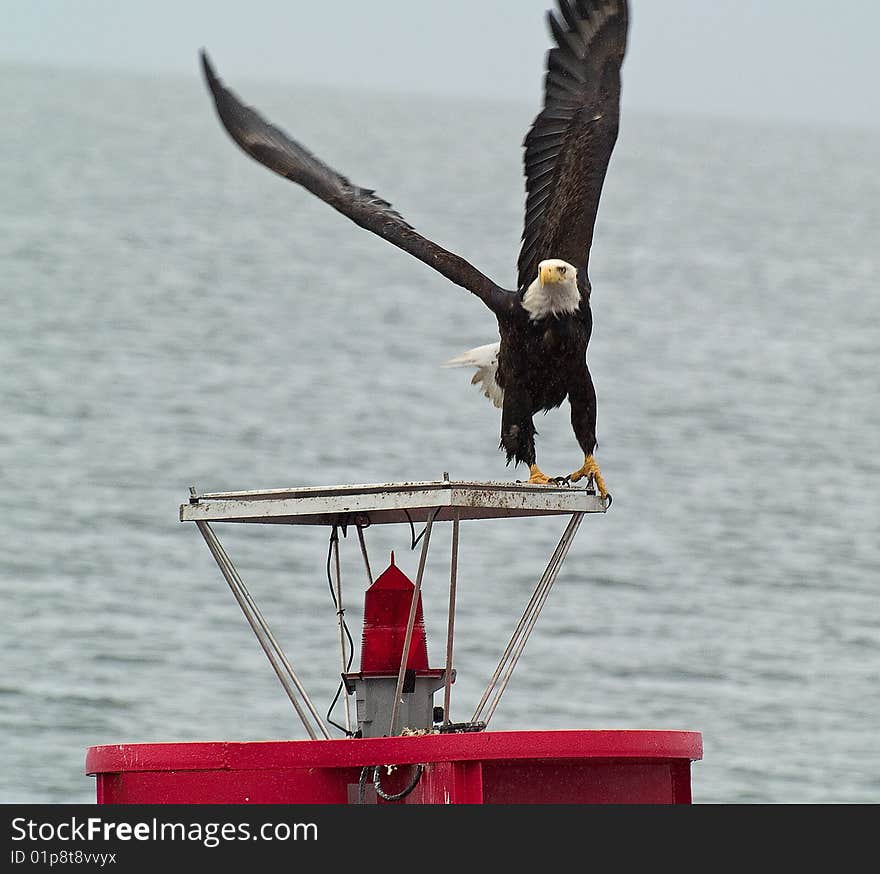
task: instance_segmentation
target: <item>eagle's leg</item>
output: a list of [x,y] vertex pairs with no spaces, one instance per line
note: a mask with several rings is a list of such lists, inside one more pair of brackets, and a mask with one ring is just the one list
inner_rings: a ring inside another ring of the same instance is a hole
[[515,460],[516,464],[523,463],[528,465],[530,473],[529,484],[551,484],[552,480],[542,472],[536,463],[534,435],[535,431],[528,396],[509,387],[505,391],[502,413],[501,446],[506,452],[508,463]]
[[596,392],[589,372],[585,365],[581,378],[569,393],[569,400],[571,408],[571,424],[576,437],[585,457],[583,465],[569,476],[570,481],[576,482],[585,477],[589,477],[588,482],[593,482],[603,499],[608,497],[607,487],[593,455],[596,445]]

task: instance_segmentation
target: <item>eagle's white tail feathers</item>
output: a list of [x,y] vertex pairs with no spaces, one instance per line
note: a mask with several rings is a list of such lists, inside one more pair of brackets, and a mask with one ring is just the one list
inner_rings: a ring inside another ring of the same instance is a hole
[[467,351],[445,362],[443,367],[474,367],[476,371],[472,378],[471,383],[478,386],[485,396],[491,400],[495,407],[501,408],[503,404],[503,391],[496,381],[496,373],[500,343],[496,342],[484,345]]

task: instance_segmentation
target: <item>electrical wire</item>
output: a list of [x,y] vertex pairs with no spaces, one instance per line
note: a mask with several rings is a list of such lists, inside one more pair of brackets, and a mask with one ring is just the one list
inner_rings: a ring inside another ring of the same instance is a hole
[[[407,518],[411,532],[411,550],[414,550],[424,535],[427,529],[427,524],[420,534],[416,537],[413,521],[408,511],[404,507],[403,511]],[[442,507],[437,507],[434,511],[431,518],[431,522],[435,521]]]

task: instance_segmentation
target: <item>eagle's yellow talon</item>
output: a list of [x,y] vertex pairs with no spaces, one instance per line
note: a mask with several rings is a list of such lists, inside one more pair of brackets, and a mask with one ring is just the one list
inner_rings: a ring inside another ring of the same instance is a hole
[[600,494],[604,498],[608,497],[607,489],[599,468],[592,455],[586,455],[583,466],[578,470],[571,474],[570,478],[572,482],[576,482],[586,476],[592,477]]
[[535,463],[529,466],[530,473],[530,477],[527,482],[530,484],[540,484],[544,485],[551,484],[551,479],[544,474]]

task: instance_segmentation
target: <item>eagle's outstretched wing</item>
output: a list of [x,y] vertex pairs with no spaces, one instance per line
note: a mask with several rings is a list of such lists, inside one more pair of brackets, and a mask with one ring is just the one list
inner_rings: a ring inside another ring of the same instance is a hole
[[246,105],[218,78],[204,49],[201,53],[202,66],[207,84],[213,95],[219,118],[232,139],[250,156],[273,171],[299,184],[359,225],[383,238],[427,264],[453,282],[475,294],[495,311],[505,308],[513,294],[501,288],[461,257],[444,249],[418,233],[390,205],[372,190],[359,187],[324,163],[280,129],[267,121],[254,109]]
[[525,289],[537,274],[540,261],[556,257],[576,266],[582,283],[589,287],[586,272],[601,191],[618,130],[620,98],[620,71],[626,48],[628,20],[627,0],[558,0],[560,17],[549,11],[548,19],[556,45],[547,54],[544,106],[525,138],[526,207],[522,245],[518,261],[518,288]]

